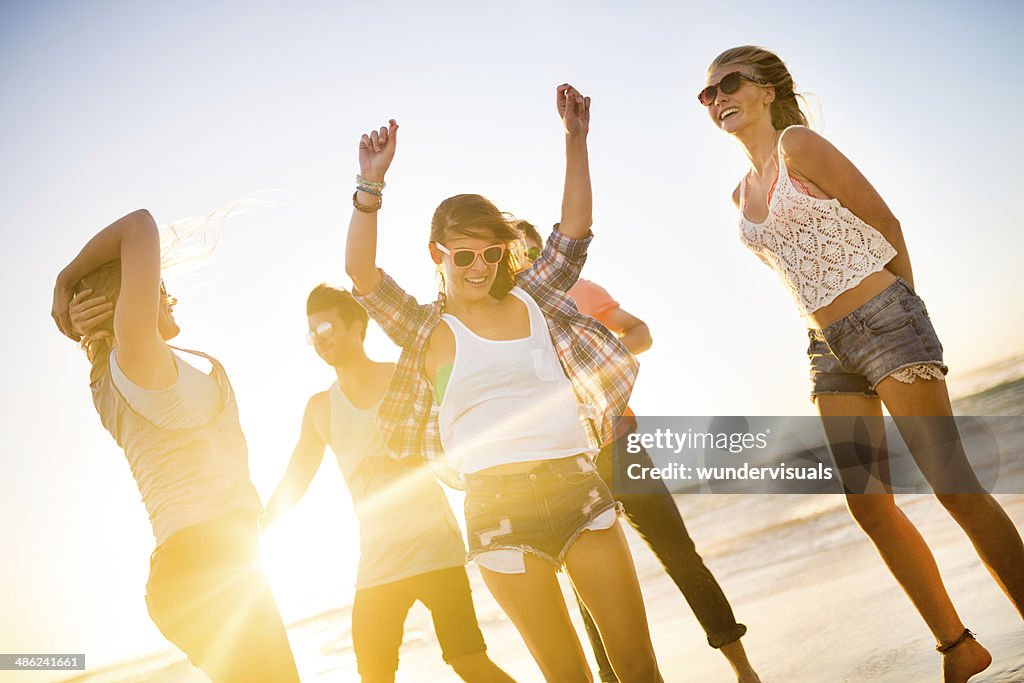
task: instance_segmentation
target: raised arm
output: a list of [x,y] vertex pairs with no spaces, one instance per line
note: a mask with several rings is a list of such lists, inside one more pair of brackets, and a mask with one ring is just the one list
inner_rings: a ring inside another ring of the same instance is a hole
[[95,269],[113,261],[119,261],[121,282],[113,317],[113,327],[118,350],[118,362],[128,377],[145,388],[157,388],[173,381],[176,375],[173,359],[159,331],[158,320],[162,303],[160,271],[160,236],[155,220],[147,210],[141,209],[122,217],[99,232],[59,274],[55,284],[51,314],[62,333],[76,340],[79,336],[72,328],[69,309],[73,289],[78,281]]
[[790,168],[819,187],[830,197],[838,199],[840,203],[869,225],[878,230],[898,253],[885,267],[905,280],[913,287],[913,275],[910,261],[900,223],[879,194],[854,164],[824,138],[807,128],[793,128],[783,137],[782,152]]
[[280,515],[289,510],[299,501],[306,491],[322,461],[325,449],[325,441],[316,428],[316,413],[325,409],[328,398],[326,392],[311,396],[304,413],[299,440],[295,447],[282,480],[276,487],[265,509],[265,513],[259,523],[264,530],[275,522]]
[[583,96],[570,84],[561,84],[556,89],[557,112],[562,120],[565,133],[566,157],[566,169],[562,205],[561,219],[559,229],[564,234],[576,240],[587,236],[592,225],[592,197],[587,140],[590,118],[590,98]]
[[75,284],[84,276],[99,267],[116,260],[123,259],[125,252],[145,256],[154,240],[156,246],[157,264],[153,292],[159,291],[159,238],[153,218],[147,210],[139,209],[118,219],[95,235],[82,249],[79,253],[57,276],[54,288],[51,315],[60,331],[77,342],[81,337],[73,332],[68,310],[74,291]]
[[[381,276],[376,264],[377,226],[377,210],[381,207],[382,197],[372,192],[379,192],[383,189],[384,177],[394,157],[396,146],[398,125],[393,118],[387,126],[363,135],[359,145],[359,155],[360,176],[368,183],[357,188],[346,244],[345,269],[358,293],[367,294],[381,282]],[[379,189],[372,184],[380,184]]]

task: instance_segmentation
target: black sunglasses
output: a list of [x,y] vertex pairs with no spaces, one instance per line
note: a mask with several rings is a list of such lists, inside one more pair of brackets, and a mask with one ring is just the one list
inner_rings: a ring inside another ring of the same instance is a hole
[[732,72],[723,77],[717,84],[709,85],[699,92],[697,97],[700,103],[705,106],[709,106],[713,103],[717,96],[719,88],[724,94],[732,94],[736,92],[741,85],[741,79],[763,86],[769,85],[759,79],[747,75],[738,71]]

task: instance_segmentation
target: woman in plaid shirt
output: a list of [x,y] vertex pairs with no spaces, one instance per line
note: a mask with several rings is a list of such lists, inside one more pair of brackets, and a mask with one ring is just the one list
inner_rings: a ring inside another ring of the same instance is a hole
[[353,282],[357,299],[403,352],[377,418],[382,435],[396,457],[425,457],[448,483],[464,489],[469,548],[489,589],[520,632],[547,680],[562,683],[593,680],[555,575],[563,565],[600,628],[614,670],[622,681],[661,681],[650,638],[636,572],[617,517],[618,507],[591,461],[626,406],[637,371],[636,361],[612,333],[595,321],[580,314],[565,291],[577,280],[591,236],[592,206],[587,145],[591,102],[567,83],[557,87],[557,107],[566,135],[566,172],[561,219],[533,267],[519,274],[513,248],[521,237],[513,218],[479,195],[459,195],[442,201],[432,219],[430,253],[442,276],[444,287],[437,301],[421,306],[376,265],[376,212],[380,207],[385,174],[395,154],[397,122],[362,136],[359,149],[360,170],[346,249],[346,269]]

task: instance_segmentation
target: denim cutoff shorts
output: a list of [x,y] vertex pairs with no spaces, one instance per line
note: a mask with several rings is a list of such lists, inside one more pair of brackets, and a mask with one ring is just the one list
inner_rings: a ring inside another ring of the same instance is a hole
[[602,481],[593,462],[584,454],[544,462],[528,472],[507,475],[475,473],[465,475],[465,510],[470,560],[489,551],[506,549],[531,554],[559,568],[570,547],[584,530],[602,513],[619,507],[606,484]]
[[808,330],[810,344],[808,351],[811,366],[810,375],[812,385],[811,398],[823,394],[849,394],[877,397],[876,386],[886,377],[910,367],[934,365],[945,375],[949,370],[943,362],[943,350],[923,302],[902,278],[898,278],[890,286],[845,317],[820,330]]

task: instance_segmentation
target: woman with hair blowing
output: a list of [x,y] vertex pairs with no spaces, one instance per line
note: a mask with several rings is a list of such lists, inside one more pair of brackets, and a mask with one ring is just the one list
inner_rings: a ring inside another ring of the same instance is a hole
[[346,266],[360,302],[403,352],[377,417],[385,442],[398,457],[425,457],[441,469],[448,482],[466,489],[465,508],[470,557],[476,560],[487,587],[520,632],[547,680],[562,683],[593,680],[555,574],[563,565],[598,625],[616,675],[625,682],[660,681],[635,569],[617,518],[617,506],[591,460],[614,429],[614,419],[624,411],[637,370],[635,360],[614,336],[593,320],[581,315],[565,292],[579,277],[591,236],[591,193],[587,147],[590,101],[566,83],[557,88],[557,107],[565,129],[566,171],[561,220],[532,268],[518,274],[512,250],[521,237],[513,218],[479,195],[460,195],[443,200],[432,219],[429,250],[443,277],[443,290],[436,303],[420,305],[376,266],[377,218],[386,173],[395,154],[397,123],[363,136],[359,147],[360,170],[347,243]]
[[743,46],[722,52],[710,65],[704,89],[697,95],[715,126],[740,141],[751,167],[732,195],[739,212],[741,240],[782,278],[809,323],[812,392],[846,489],[848,507],[931,630],[942,658],[945,683],[962,683],[991,664],[991,657],[962,623],[943,584],[932,553],[912,523],[894,503],[889,477],[882,404],[890,411],[917,464],[945,508],[969,536],[983,562],[1019,612],[1024,616],[1024,548],[1019,534],[997,501],[982,488],[965,456],[946,390],[942,349],[922,301],[915,292],[910,260],[898,220],[860,171],[824,138],[807,128],[788,69],[776,55],[760,47]]
[[[259,564],[257,519],[263,508],[249,477],[247,450],[232,389],[221,363],[205,354],[174,349],[166,343],[180,332],[172,314],[175,300],[166,293],[161,279],[160,236],[150,212],[140,209],[114,222],[92,238],[56,279],[52,314],[61,332],[74,339],[84,332],[82,343],[92,364],[90,379],[94,404],[103,425],[124,450],[151,521],[156,542],[146,593],[148,612],[164,636],[188,655],[215,683],[286,682],[299,680],[283,623]],[[202,358],[213,367],[210,375],[191,365]],[[74,293],[74,317],[68,310]]]

